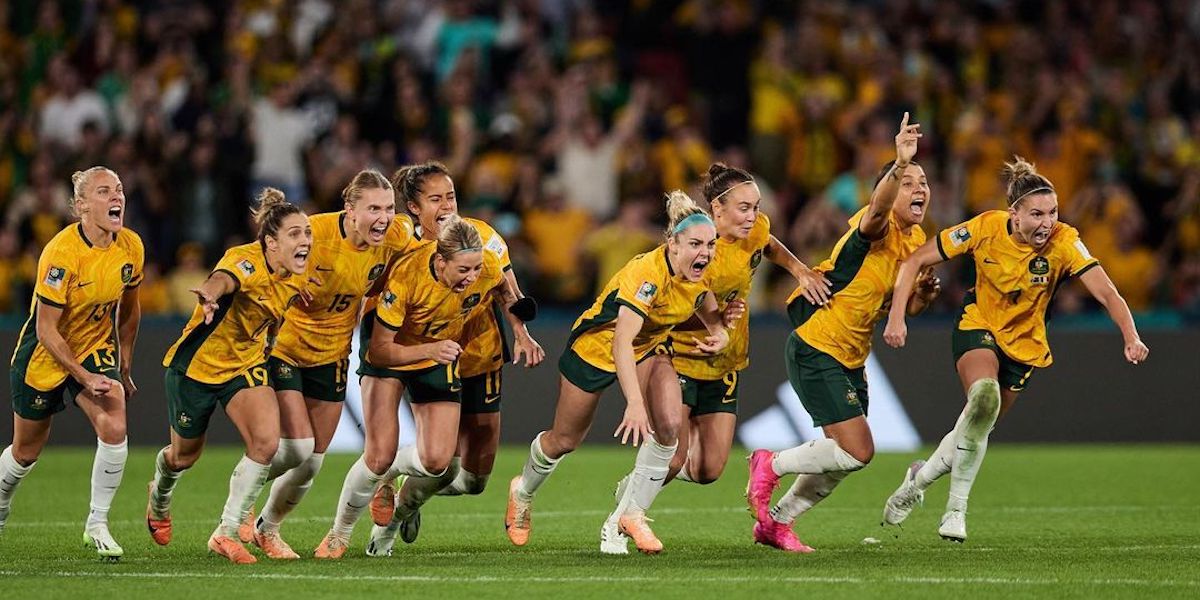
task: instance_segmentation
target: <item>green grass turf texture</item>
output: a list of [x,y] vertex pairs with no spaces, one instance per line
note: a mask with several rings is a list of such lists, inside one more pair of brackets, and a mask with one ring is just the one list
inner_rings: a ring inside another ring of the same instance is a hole
[[[425,508],[420,538],[411,546],[398,541],[392,558],[368,558],[363,552],[371,521],[367,511],[358,525],[346,558],[332,563],[308,558],[330,524],[343,476],[355,456],[330,455],[310,494],[286,523],[282,532],[303,560],[236,566],[207,552],[205,543],[221,513],[230,472],[241,450],[211,447],[175,490],[173,543],[155,547],[144,526],[145,488],[152,472],[153,449],[134,449],[111,515],[113,533],[127,553],[119,564],[105,564],[81,547],[82,524],[87,511],[91,449],[49,448],[15,497],[8,526],[0,537],[0,574],[5,598],[214,598],[344,597],[380,594],[425,597],[523,597],[578,598],[628,596],[682,597],[950,597],[1200,597],[1200,446],[1022,446],[992,445],[972,495],[966,545],[941,541],[936,531],[948,489],[948,477],[936,483],[897,538],[878,525],[882,505],[915,455],[879,455],[868,468],[848,478],[830,498],[797,521],[797,532],[817,553],[797,556],[753,544],[743,494],[746,477],[745,451],[736,448],[723,480],[708,487],[675,482],[661,493],[650,516],[667,550],[663,555],[610,557],[598,553],[598,529],[612,505],[613,484],[632,466],[634,451],[617,447],[586,447],[564,460],[535,502],[533,535],[528,547],[511,547],[502,528],[507,482],[519,470],[525,455],[523,447],[503,448],[489,489],[479,497],[437,497]],[[882,540],[879,545],[863,545],[868,535]]]

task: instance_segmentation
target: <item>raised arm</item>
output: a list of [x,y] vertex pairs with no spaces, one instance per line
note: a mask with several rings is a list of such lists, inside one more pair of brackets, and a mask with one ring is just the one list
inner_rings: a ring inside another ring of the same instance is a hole
[[892,167],[876,186],[872,193],[867,210],[859,224],[859,232],[867,239],[872,241],[882,238],[886,233],[889,220],[889,213],[899,189],[900,182],[905,170],[917,151],[917,140],[923,135],[919,132],[920,124],[908,124],[909,114],[905,111],[899,131],[895,138],[897,157]]
[[1104,306],[1110,317],[1120,330],[1124,341],[1124,355],[1127,361],[1136,365],[1148,358],[1149,349],[1141,340],[1136,328],[1133,318],[1127,304],[1101,266],[1096,266],[1088,269],[1078,277],[1092,296]]
[[917,273],[931,266],[945,261],[938,249],[936,239],[926,242],[901,264],[897,276],[884,335],[885,342],[895,348],[903,347],[906,341],[907,329],[905,320]]

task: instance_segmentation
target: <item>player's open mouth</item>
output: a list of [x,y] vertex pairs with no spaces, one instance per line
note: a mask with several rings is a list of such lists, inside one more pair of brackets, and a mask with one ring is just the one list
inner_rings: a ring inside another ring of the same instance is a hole
[[373,241],[379,241],[383,239],[386,234],[388,226],[385,222],[385,224],[378,225],[371,227],[370,232],[370,236]]
[[1048,240],[1050,233],[1049,229],[1035,231],[1032,237],[1033,241],[1035,245],[1040,246]]
[[702,274],[704,270],[710,262],[706,259],[702,259],[695,262],[691,265],[691,273],[694,279],[698,279]]
[[457,293],[457,292],[461,292],[466,290],[469,286],[470,282],[465,279],[452,287],[453,291]]
[[439,225],[439,226],[443,224],[450,219],[453,215],[453,213],[447,213],[437,217],[436,221]]
[[121,219],[123,211],[122,207],[118,205],[109,208],[107,215],[111,223],[119,225],[121,223]]
[[294,258],[298,266],[303,267],[306,263],[309,254],[310,248],[299,248],[294,255]]
[[926,198],[922,195],[914,195],[910,203],[910,212],[916,217],[920,217],[924,215],[925,210]]

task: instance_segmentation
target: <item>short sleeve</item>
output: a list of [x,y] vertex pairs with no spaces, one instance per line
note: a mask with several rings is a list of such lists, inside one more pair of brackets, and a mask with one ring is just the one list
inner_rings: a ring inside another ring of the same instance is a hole
[[259,267],[252,261],[245,257],[243,253],[239,252],[237,248],[233,248],[225,252],[212,272],[223,272],[232,277],[237,284],[239,288],[243,287],[246,283],[257,271]]
[[78,277],[76,262],[64,252],[60,252],[52,243],[44,249],[38,261],[37,277],[34,292],[40,301],[58,308],[64,308],[67,303],[67,298],[71,283]]
[[770,220],[765,213],[760,212],[757,217],[748,239],[749,239],[752,248],[756,250],[764,249],[770,242]]
[[1099,260],[1092,256],[1075,228],[1065,225],[1062,234],[1062,251],[1065,255],[1070,276],[1075,277],[1100,264]]
[[942,230],[937,237],[937,247],[943,259],[948,260],[961,255],[974,252],[983,236],[984,230],[983,219],[986,213],[958,225]]
[[507,271],[512,268],[511,261],[507,244],[500,234],[492,230],[490,234],[482,240],[484,250],[494,256],[500,263],[502,270]]
[[395,330],[399,330],[405,321],[406,313],[406,300],[394,291],[392,285],[388,285],[384,290],[380,296],[379,302],[376,309],[376,317],[381,323],[390,329]]
[[618,284],[616,303],[629,307],[645,319],[655,302],[655,298],[662,293],[663,280],[651,269],[644,266],[652,262],[639,257],[629,264],[617,274]]

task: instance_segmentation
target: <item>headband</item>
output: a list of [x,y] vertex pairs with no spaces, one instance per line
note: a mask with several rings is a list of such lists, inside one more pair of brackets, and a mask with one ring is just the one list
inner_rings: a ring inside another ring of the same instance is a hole
[[471,247],[461,248],[455,251],[451,254],[456,254],[466,252],[474,252],[483,250],[482,246],[478,247]]
[[1047,192],[1056,193],[1053,187],[1041,186],[1025,193],[1020,196],[1011,203],[1010,206],[1015,206],[1015,204],[1025,197],[1033,194],[1043,192]]
[[689,227],[693,225],[701,224],[714,225],[712,220],[704,212],[698,212],[690,215],[681,220],[673,229],[671,235],[673,236],[678,234]]
[[749,179],[735,184],[731,186],[712,199],[713,203],[714,202],[720,199],[720,198],[734,189],[741,186],[745,184],[751,184],[755,183],[753,179]]

